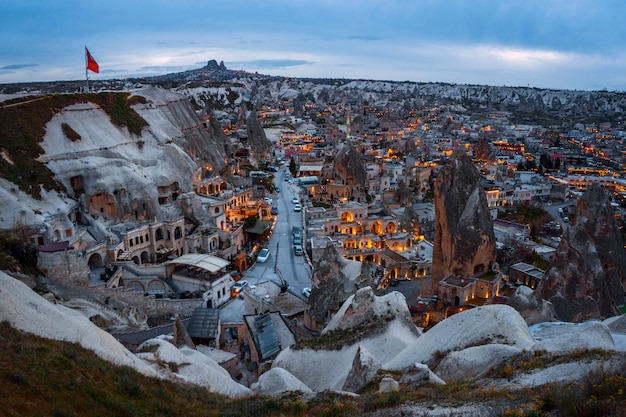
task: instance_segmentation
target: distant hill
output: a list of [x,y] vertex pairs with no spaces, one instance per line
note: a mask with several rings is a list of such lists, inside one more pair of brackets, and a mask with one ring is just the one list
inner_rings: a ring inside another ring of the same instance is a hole
[[[187,71],[149,77],[92,81],[93,90],[126,90],[138,85],[153,85],[168,89],[188,90],[198,88],[226,88],[247,90],[250,106],[270,98],[276,101],[282,99],[312,99],[323,102],[360,102],[375,106],[398,105],[418,107],[422,105],[454,105],[473,112],[491,110],[512,112],[516,114],[518,123],[550,124],[563,119],[618,121],[626,109],[626,94],[620,92],[544,89],[515,86],[494,86],[423,82],[370,80],[279,77],[228,69],[222,62],[211,60],[204,67]],[[31,93],[54,93],[79,92],[84,89],[84,80],[9,84],[0,84],[0,94]]]

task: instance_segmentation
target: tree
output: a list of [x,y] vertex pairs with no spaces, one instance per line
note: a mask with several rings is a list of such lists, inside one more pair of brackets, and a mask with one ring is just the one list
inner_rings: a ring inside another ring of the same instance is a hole
[[297,165],[295,160],[293,156],[292,156],[290,160],[289,169],[290,172],[293,177],[295,177],[297,172]]

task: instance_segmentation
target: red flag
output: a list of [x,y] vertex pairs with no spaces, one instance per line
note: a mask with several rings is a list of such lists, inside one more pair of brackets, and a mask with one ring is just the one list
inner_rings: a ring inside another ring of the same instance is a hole
[[99,66],[98,64],[92,56],[87,48],[85,47],[87,66],[85,67],[89,70],[96,73],[99,73]]

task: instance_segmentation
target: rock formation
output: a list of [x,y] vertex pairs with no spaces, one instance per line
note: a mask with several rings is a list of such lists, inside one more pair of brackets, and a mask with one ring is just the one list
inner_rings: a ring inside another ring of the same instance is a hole
[[517,310],[529,325],[531,325],[542,322],[548,322],[557,320],[553,305],[548,301],[542,299],[536,296],[535,292],[530,287],[524,286],[520,286],[510,298],[507,302],[507,304]]
[[495,155],[490,147],[488,141],[484,139],[480,139],[472,149],[472,155],[474,160],[486,162],[491,161],[495,161]]
[[359,289],[368,286],[373,286],[368,264],[345,259],[337,250],[334,245],[327,245],[313,272],[312,281],[313,288],[309,300],[310,307],[308,312],[309,316],[318,323],[325,323],[329,318],[331,312],[338,310],[341,304],[345,301]]
[[[57,208],[70,205],[80,205],[80,210],[97,217],[104,217],[118,221],[132,218],[142,221],[161,217],[163,199],[174,199],[181,193],[193,191],[193,181],[200,166],[208,167],[207,176],[212,172],[217,173],[225,167],[224,138],[213,137],[198,118],[190,103],[180,94],[152,87],[134,90],[129,99],[122,95],[68,95],[65,102],[59,102],[53,97],[40,101],[39,106],[48,105],[49,118],[39,120],[43,137],[28,137],[29,141],[40,143],[41,155],[32,155],[40,164],[44,164],[54,178],[65,189],[42,193],[43,201],[62,200],[52,209],[26,195],[1,200],[0,207],[3,213],[17,212],[32,206],[33,216],[3,216],[1,229],[21,228],[25,224],[43,224],[48,222],[40,212],[57,212]],[[128,117],[133,116],[133,123],[122,120],[115,123],[99,103],[99,100],[124,100]],[[9,176],[0,181],[0,195],[16,188]],[[39,110],[32,102],[19,106],[25,118]],[[132,130],[122,123],[132,124]],[[59,230],[71,228],[64,225]]]
[[346,377],[342,390],[350,392],[357,392],[374,379],[381,367],[380,362],[370,353],[363,349],[359,345],[350,371]]
[[339,146],[334,158],[335,172],[343,179],[346,184],[353,186],[359,186],[361,190],[366,190],[367,176],[363,161],[362,155],[358,151],[350,142]]
[[457,275],[468,277],[490,270],[496,257],[495,248],[496,241],[484,190],[480,183],[480,175],[472,161],[465,152],[456,150],[448,162],[438,173],[435,185],[435,233],[432,268],[433,286],[435,291],[440,280],[450,275]]
[[624,289],[623,282],[626,269],[626,255],[607,192],[599,185],[595,184],[583,194],[576,207],[575,224],[566,231],[556,253],[535,292],[538,296],[553,303],[557,316],[559,320],[578,322],[609,317],[621,314],[616,305],[624,299]]
[[420,228],[420,221],[419,216],[417,212],[414,208],[414,204],[407,204],[403,213],[400,219],[400,225],[402,230],[407,232],[413,237],[419,236]]
[[270,143],[266,136],[263,128],[257,118],[256,112],[252,111],[247,115],[246,122],[246,131],[248,139],[248,142],[252,149],[257,152],[260,153],[268,152],[270,147]]
[[188,347],[192,349],[196,349],[196,346],[188,332],[187,329],[178,315],[176,316],[173,328],[173,339],[172,344],[177,347]]

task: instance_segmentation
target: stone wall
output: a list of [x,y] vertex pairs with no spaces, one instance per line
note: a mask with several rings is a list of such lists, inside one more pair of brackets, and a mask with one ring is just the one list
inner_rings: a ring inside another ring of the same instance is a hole
[[38,269],[42,271],[44,275],[54,280],[68,280],[75,284],[82,286],[88,284],[90,271],[87,260],[80,252],[72,248],[64,251],[54,252],[38,252],[37,258],[38,260]]

